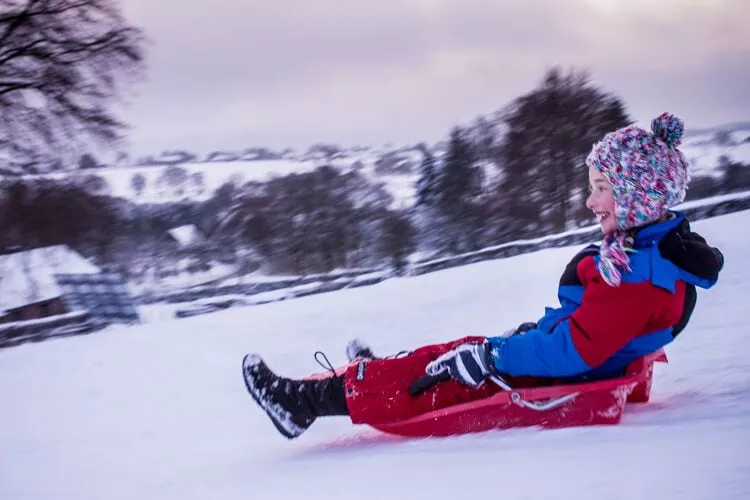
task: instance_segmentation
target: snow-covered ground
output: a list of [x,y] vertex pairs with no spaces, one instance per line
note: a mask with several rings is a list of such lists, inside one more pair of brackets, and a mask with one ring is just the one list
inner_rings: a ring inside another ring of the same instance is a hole
[[259,351],[276,371],[298,377],[320,369],[311,354],[323,349],[335,364],[343,362],[345,342],[356,335],[369,341],[377,351],[385,353],[468,334],[496,334],[517,323],[541,316],[544,306],[554,304],[558,275],[577,247],[555,249],[408,278],[392,279],[377,285],[173,321],[109,329],[99,333],[0,350],[0,496],[3,500],[50,499],[243,499],[387,499],[444,498],[561,499],[745,499],[750,497],[750,329],[747,325],[746,298],[750,291],[750,234],[742,229],[750,223],[750,210],[694,223],[694,227],[725,252],[726,265],[716,289],[701,292],[691,325],[667,351],[671,363],[657,366],[651,403],[628,408],[620,426],[553,430],[519,429],[442,439],[406,440],[392,438],[367,427],[351,425],[343,416],[320,421],[296,441],[283,439],[246,393],[239,366],[244,352]]

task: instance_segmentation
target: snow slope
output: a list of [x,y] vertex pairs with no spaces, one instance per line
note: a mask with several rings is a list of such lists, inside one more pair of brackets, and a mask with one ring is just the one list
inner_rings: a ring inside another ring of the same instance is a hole
[[298,377],[320,369],[311,356],[316,349],[324,350],[335,364],[343,362],[345,341],[359,335],[383,353],[469,334],[493,334],[541,314],[545,305],[554,305],[557,277],[577,247],[555,249],[408,278],[389,280],[377,285],[179,320],[106,330],[93,335],[55,340],[0,351],[0,498],[6,500],[285,499],[321,500],[446,498],[553,499],[747,499],[750,495],[750,330],[745,322],[750,279],[748,232],[735,230],[750,223],[750,211],[698,222],[694,226],[724,251],[728,262],[716,289],[701,293],[692,323],[668,350],[670,365],[657,365],[651,404],[628,408],[621,426],[553,430],[519,429],[452,438],[403,441],[348,422],[343,416],[319,421],[296,442],[282,438],[245,392],[239,368],[244,352],[259,351],[276,371]]

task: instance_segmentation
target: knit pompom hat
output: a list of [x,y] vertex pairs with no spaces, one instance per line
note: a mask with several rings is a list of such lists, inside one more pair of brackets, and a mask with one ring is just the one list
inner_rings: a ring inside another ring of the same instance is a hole
[[602,140],[594,145],[586,160],[587,167],[594,167],[604,175],[612,186],[615,205],[616,231],[605,236],[602,242],[599,270],[606,282],[613,286],[619,286],[621,279],[621,271],[630,269],[625,243],[627,231],[659,220],[674,206],[683,201],[690,178],[688,161],[678,147],[684,131],[684,121],[669,113],[664,113],[652,120],[650,133],[636,126],[631,125],[606,134]]

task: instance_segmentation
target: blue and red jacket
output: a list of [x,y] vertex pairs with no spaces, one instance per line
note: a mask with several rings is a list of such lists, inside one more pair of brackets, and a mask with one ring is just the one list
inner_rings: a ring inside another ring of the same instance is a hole
[[489,338],[493,360],[498,371],[513,376],[536,376],[584,379],[598,379],[620,375],[629,363],[670,343],[686,326],[696,302],[696,286],[707,289],[715,284],[723,264],[723,257],[719,250],[708,245],[700,235],[690,231],[689,223],[682,213],[673,211],[675,218],[641,228],[634,235],[633,245],[634,253],[630,253],[630,272],[623,271],[621,286],[613,287],[604,282],[597,269],[599,246],[592,245],[579,252],[567,266],[560,280],[558,292],[560,308],[547,308],[544,316],[529,330],[513,336]]

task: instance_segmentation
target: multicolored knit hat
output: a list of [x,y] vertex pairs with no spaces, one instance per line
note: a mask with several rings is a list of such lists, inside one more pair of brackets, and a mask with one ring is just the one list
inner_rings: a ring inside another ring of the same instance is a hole
[[683,201],[690,178],[688,161],[678,148],[684,131],[684,122],[673,114],[665,113],[652,120],[650,133],[636,126],[628,126],[607,134],[602,140],[594,145],[586,160],[586,165],[598,169],[607,179],[612,186],[615,203],[616,232],[605,236],[600,253],[600,273],[611,286],[619,286],[621,269],[629,270],[629,259],[625,248],[626,231],[659,220],[674,206]]

